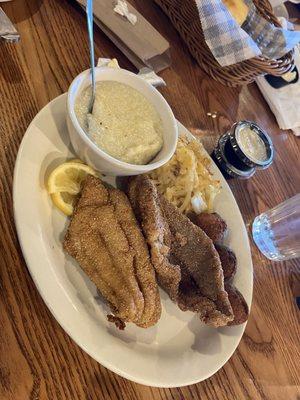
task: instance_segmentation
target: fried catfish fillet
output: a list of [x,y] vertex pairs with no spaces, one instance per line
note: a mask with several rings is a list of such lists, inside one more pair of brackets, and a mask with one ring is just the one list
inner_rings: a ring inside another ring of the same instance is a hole
[[99,179],[89,175],[85,180],[80,199],[76,206],[63,243],[65,251],[73,257],[97,287],[110,306],[115,318],[109,318],[118,326],[123,327],[125,322],[132,322],[141,327],[146,328],[153,325],[159,320],[161,313],[161,306],[158,288],[156,283],[154,269],[150,259],[148,249],[127,197],[123,192],[107,186]]
[[224,278],[219,256],[210,238],[200,228],[196,226],[174,206],[157,193],[157,189],[151,179],[144,174],[131,179],[128,185],[128,195],[137,218],[141,225],[145,237],[150,249],[151,258],[157,275],[159,284],[179,306],[183,310],[188,310],[196,312],[204,323],[217,327],[224,326],[233,319],[233,314],[227,293],[224,288]]

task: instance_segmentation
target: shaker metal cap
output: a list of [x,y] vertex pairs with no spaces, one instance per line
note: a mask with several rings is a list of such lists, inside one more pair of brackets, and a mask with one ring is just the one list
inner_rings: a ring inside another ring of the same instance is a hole
[[[272,164],[274,156],[274,150],[273,146],[272,141],[268,134],[263,130],[255,123],[250,121],[245,120],[234,124],[229,134],[230,140],[231,145],[234,151],[240,160],[250,167],[256,167],[260,169],[264,169],[268,167]],[[264,158],[260,158],[256,157],[248,151],[242,143],[243,139],[243,133],[246,127],[256,134],[260,145],[263,144],[265,148],[265,152],[266,156]]]

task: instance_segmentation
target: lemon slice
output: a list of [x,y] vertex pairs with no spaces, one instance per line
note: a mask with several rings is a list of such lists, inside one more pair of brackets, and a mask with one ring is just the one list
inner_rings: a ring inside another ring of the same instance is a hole
[[48,192],[51,196],[51,198],[56,207],[60,209],[65,214],[70,216],[73,212],[73,205],[77,195],[81,192],[82,183],[88,174],[89,175],[97,176],[97,172],[91,167],[83,163],[79,160],[71,160],[60,165],[51,172],[47,184]]
[[73,214],[73,205],[75,198],[73,195],[71,195],[66,192],[56,192],[58,193],[51,194],[51,198],[55,206],[60,210],[66,215],[69,216]]

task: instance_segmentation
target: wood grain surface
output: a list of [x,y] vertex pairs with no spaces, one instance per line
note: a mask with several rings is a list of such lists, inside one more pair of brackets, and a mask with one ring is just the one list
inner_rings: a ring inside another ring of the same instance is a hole
[[[59,326],[41,299],[28,272],[19,246],[14,224],[12,190],[13,170],[18,148],[27,127],[37,112],[54,97],[66,91],[73,78],[88,66],[88,52],[84,13],[70,0],[15,0],[2,6],[15,24],[21,35],[21,42],[16,45],[0,44],[0,278],[0,400],[73,399],[180,400],[184,399],[237,400],[249,399],[292,400],[300,399],[300,347],[299,310],[296,305],[295,296],[300,294],[300,261],[272,263],[262,256],[251,242],[254,270],[254,295],[250,318],[243,338],[237,350],[228,363],[213,377],[196,385],[175,389],[158,389],[135,384],[112,373],[93,360],[78,347]],[[150,1],[136,0],[133,5],[171,42],[173,66],[161,73],[168,86],[161,91],[174,110],[176,117],[195,134],[201,135],[208,149],[212,147],[217,137],[238,119],[254,120],[271,134],[276,150],[275,162],[268,170],[259,172],[249,181],[231,180],[230,184],[250,233],[250,224],[255,216],[300,191],[300,141],[290,132],[280,131],[273,116],[255,84],[238,89],[228,89],[213,81],[201,71],[160,9]],[[97,29],[95,36],[97,56],[117,57],[122,67],[134,70],[132,66],[107,38]]]

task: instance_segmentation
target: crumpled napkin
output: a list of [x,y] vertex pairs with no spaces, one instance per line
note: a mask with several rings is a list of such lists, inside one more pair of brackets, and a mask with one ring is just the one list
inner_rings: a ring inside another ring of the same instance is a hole
[[124,0],[118,0],[117,3],[114,8],[114,11],[120,15],[124,17],[133,25],[135,25],[137,21],[137,16],[134,14],[129,12],[127,2]]
[[[139,76],[150,84],[155,87],[164,86],[166,86],[166,82],[151,69],[146,67],[141,69],[137,75]],[[97,66],[99,67],[120,68],[117,59],[101,58],[99,58],[98,61]]]
[[[285,130],[290,128],[296,136],[300,136],[300,78],[296,83],[290,84],[278,89],[273,88],[266,80],[263,76],[256,78],[256,82],[258,86],[274,115],[280,128]],[[300,51],[298,46],[295,50],[295,64],[300,74]]]
[[237,23],[221,0],[196,0],[205,39],[212,53],[221,66],[228,66],[251,58],[257,56],[263,56],[269,58],[280,58],[296,46],[300,41],[300,32],[292,31],[285,29],[276,27],[261,16],[257,11],[255,6],[251,0],[244,0],[249,9],[247,17],[241,26]]

